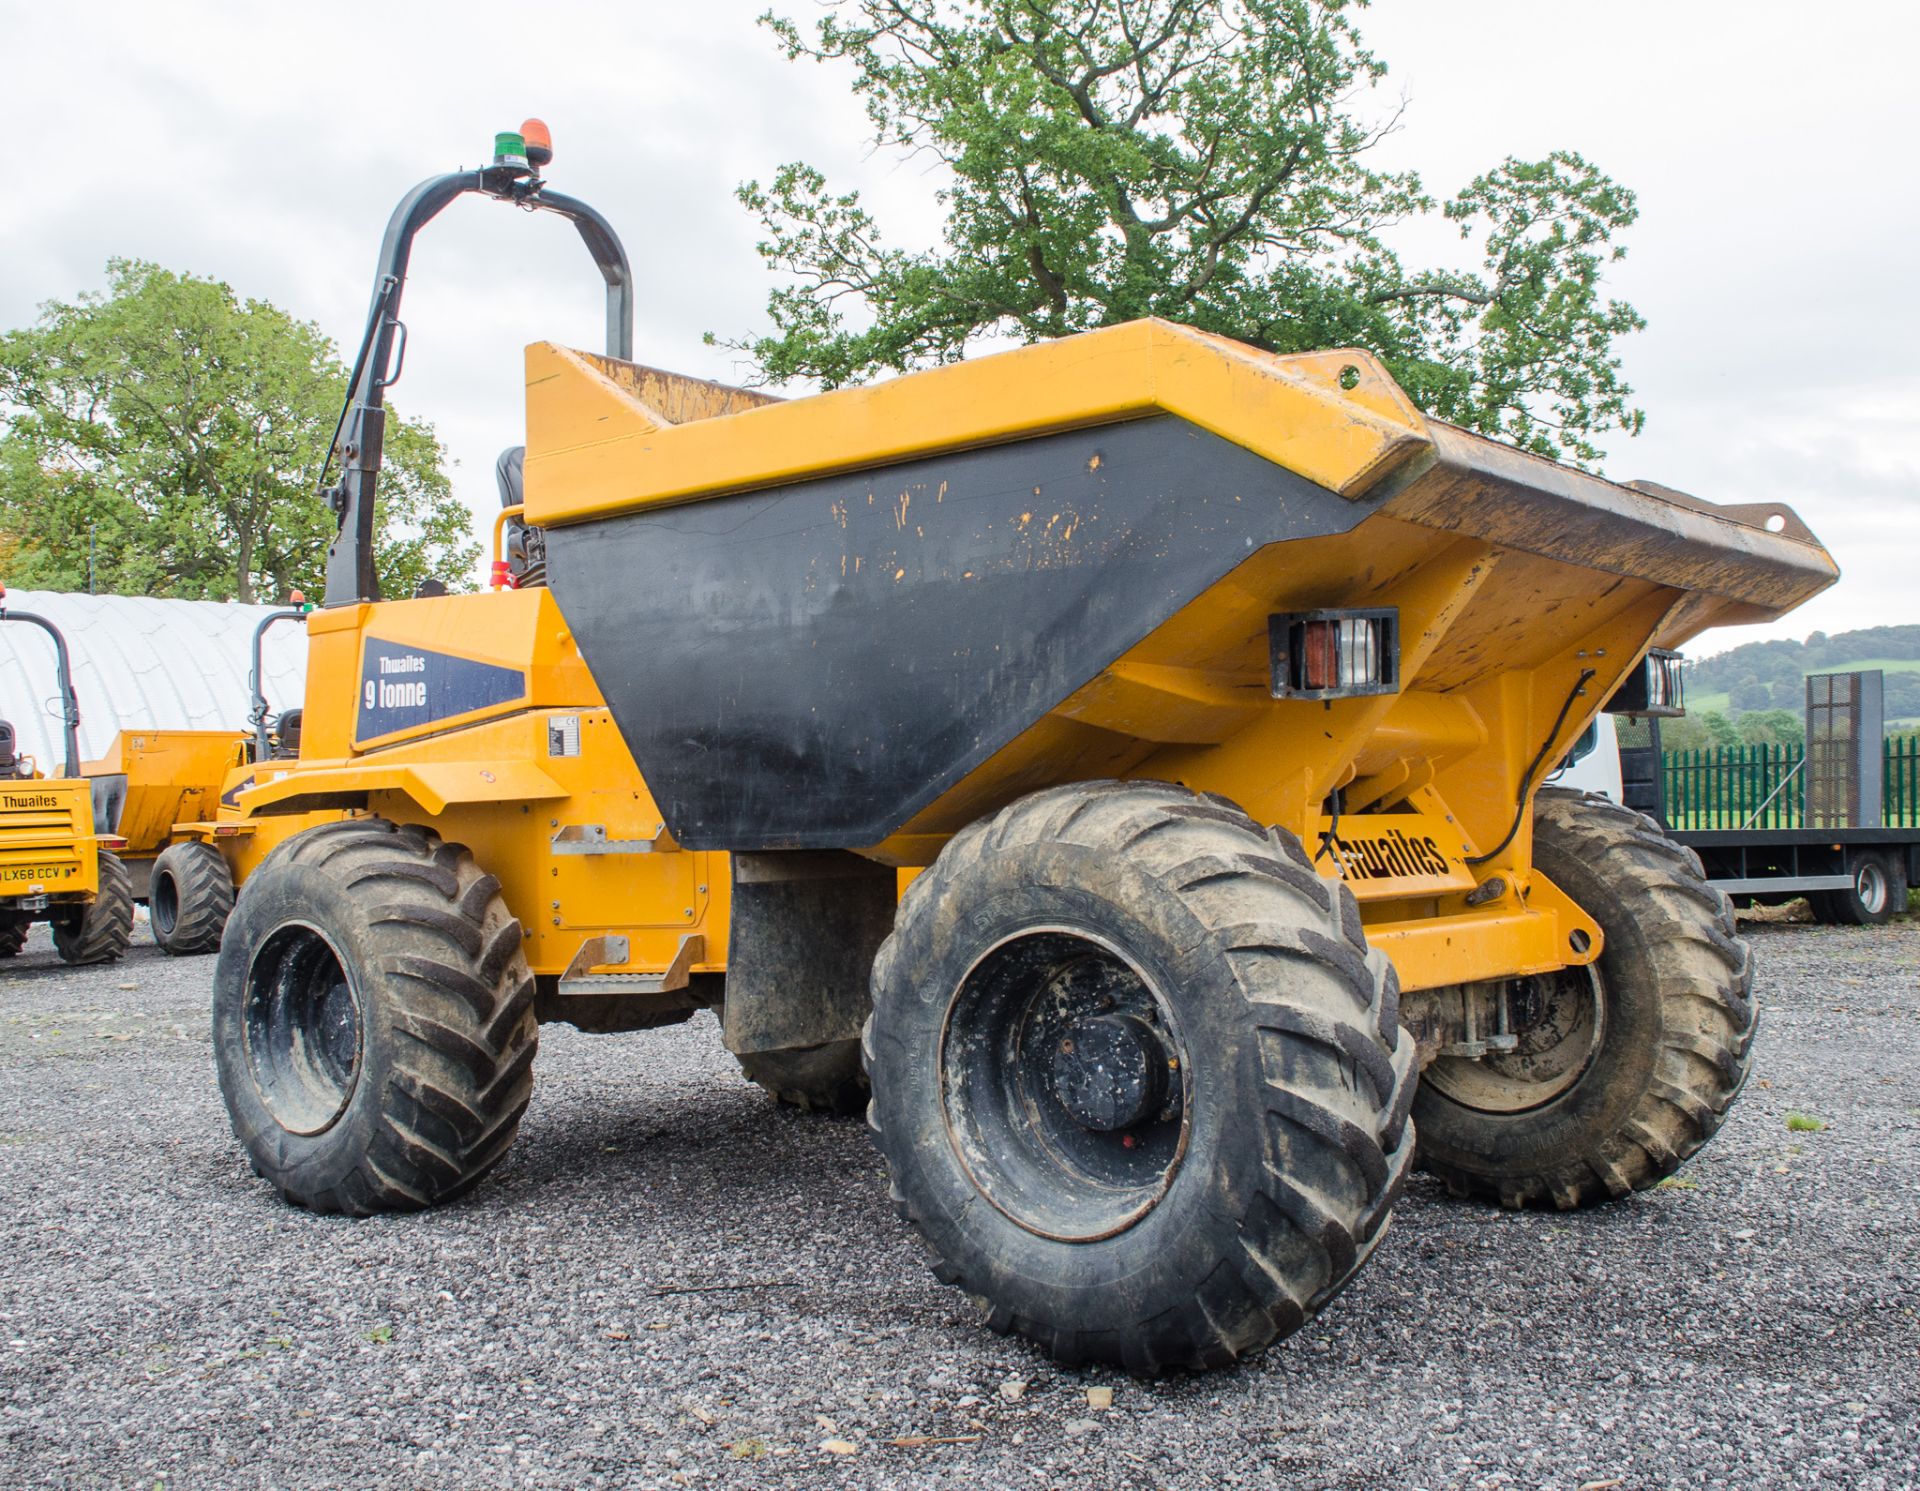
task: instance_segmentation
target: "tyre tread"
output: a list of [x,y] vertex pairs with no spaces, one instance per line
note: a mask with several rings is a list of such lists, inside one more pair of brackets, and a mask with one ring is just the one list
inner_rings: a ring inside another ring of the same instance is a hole
[[1668,837],[1651,818],[1602,797],[1550,787],[1536,798],[1535,828],[1590,864],[1608,867],[1652,944],[1663,1027],[1654,1078],[1629,1116],[1611,1134],[1597,1135],[1586,1150],[1531,1172],[1496,1176],[1455,1166],[1423,1153],[1420,1162],[1455,1194],[1481,1196],[1511,1207],[1540,1205],[1569,1210],[1648,1188],[1673,1173],[1714,1135],[1750,1072],[1756,1023],[1751,950],[1738,936],[1730,900],[1707,881],[1698,855]]
[[94,898],[88,902],[76,924],[70,928],[54,923],[52,934],[57,954],[67,965],[82,966],[118,961],[131,945],[134,914],[133,880],[124,863],[113,853],[101,851],[98,857],[98,887]]
[[[1285,1064],[1264,1057],[1266,1124],[1292,1142],[1269,1139],[1261,1176],[1245,1203],[1232,1248],[1187,1306],[1162,1311],[1123,1332],[1085,1333],[1026,1319],[989,1297],[990,1284],[937,1250],[935,1221],[895,1179],[890,1198],[933,1255],[934,1275],[982,1299],[988,1327],[1028,1335],[1063,1360],[1099,1359],[1140,1372],[1225,1365],[1294,1330],[1340,1288],[1383,1233],[1415,1148],[1409,1112],[1416,1080],[1412,1042],[1398,1028],[1398,981],[1385,955],[1367,948],[1351,892],[1318,876],[1293,836],[1260,826],[1225,800],[1154,782],[1091,782],[1039,791],[964,831],[910,887],[874,968],[875,1009],[862,1035],[869,1072],[880,1071],[878,1034],[892,999],[912,996],[891,986],[899,948],[989,842],[998,849],[1063,840],[1129,859],[1182,901],[1220,950],[1262,1046],[1293,1050],[1300,1058]],[[867,1118],[893,1177],[909,1172],[916,1161],[883,1125],[876,1102]],[[1332,1186],[1310,1186],[1282,1161],[1305,1147],[1319,1156],[1312,1168],[1338,1178]],[[1315,1260],[1310,1280],[1291,1279],[1287,1260],[1299,1258],[1303,1245]],[[1285,959],[1292,974],[1282,989],[1270,975],[1273,958]]]
[[503,1158],[530,1100],[538,1031],[533,1009],[535,982],[521,954],[522,930],[501,899],[498,879],[480,869],[469,852],[418,826],[362,819],[310,829],[280,848],[305,873],[321,873],[371,901],[364,915],[378,955],[378,972],[392,992],[388,1029],[399,1038],[371,1138],[361,1162],[336,1185],[306,1189],[293,1180],[279,1186],[286,1198],[311,1210],[355,1215],[414,1210],[451,1200],[471,1188]]
[[154,880],[170,876],[174,884],[176,909],[172,929],[163,936],[158,919],[151,917],[152,882],[149,891],[150,925],[156,944],[172,957],[216,953],[236,899],[235,885],[226,859],[211,845],[198,840],[182,840],[161,851],[150,872]]

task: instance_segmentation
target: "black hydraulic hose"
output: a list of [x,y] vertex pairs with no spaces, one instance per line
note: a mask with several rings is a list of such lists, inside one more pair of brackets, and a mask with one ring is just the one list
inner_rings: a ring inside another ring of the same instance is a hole
[[[1333,807],[1328,830],[1322,835],[1322,843],[1312,858],[1315,865],[1331,851],[1336,843],[1343,807],[1340,789],[1336,788],[1330,794]],[[1336,857],[1336,865],[1341,862]]]
[[1575,701],[1583,691],[1586,684],[1597,675],[1597,670],[1590,668],[1583,670],[1564,702],[1542,746],[1521,778],[1515,815],[1505,834],[1496,846],[1484,854],[1466,857],[1464,864],[1475,865],[1487,863],[1505,850],[1515,837],[1525,813],[1534,776],[1547,757]]

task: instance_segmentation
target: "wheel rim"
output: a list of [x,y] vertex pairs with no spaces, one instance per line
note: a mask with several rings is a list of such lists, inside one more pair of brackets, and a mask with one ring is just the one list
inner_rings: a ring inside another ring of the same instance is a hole
[[178,890],[172,875],[168,873],[154,875],[149,897],[149,917],[156,934],[163,937],[171,934],[177,922],[178,910]]
[[976,961],[953,992],[941,1038],[940,1067],[944,1122],[956,1157],[979,1192],[1007,1218],[1041,1237],[1078,1243],[1112,1236],[1138,1223],[1168,1191],[1186,1151],[1190,1118],[1190,1063],[1168,1004],[1137,966],[1107,942],[1083,930],[1036,928],[999,942]]
[[1440,1056],[1422,1074],[1421,1081],[1462,1106],[1485,1114],[1508,1115],[1532,1111],[1555,1101],[1579,1083],[1601,1049],[1605,1034],[1606,992],[1596,965],[1585,965],[1509,981],[1508,994],[1512,1031],[1519,1039],[1515,1049],[1478,1057]]
[[1877,862],[1869,860],[1860,863],[1856,870],[1855,885],[1856,896],[1865,912],[1871,915],[1877,915],[1885,908],[1888,898],[1888,880],[1882,868]]
[[283,925],[265,940],[249,965],[245,993],[246,1054],[251,1078],[262,1103],[281,1126],[293,1134],[310,1135],[325,1131],[345,1109],[357,1083],[362,1053],[360,1006],[336,949],[316,928],[298,923]]

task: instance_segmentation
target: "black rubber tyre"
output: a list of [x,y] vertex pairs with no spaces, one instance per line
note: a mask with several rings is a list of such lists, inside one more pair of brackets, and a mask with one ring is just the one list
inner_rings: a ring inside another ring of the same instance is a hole
[[77,966],[117,961],[130,947],[134,917],[134,900],[131,876],[123,862],[114,854],[103,851],[99,855],[99,881],[97,893],[80,914],[70,919],[53,921],[52,933],[56,951],[64,962]]
[[22,921],[0,924],[0,958],[9,958],[17,955],[23,948],[31,930],[31,923]]
[[[1535,857],[1538,867],[1601,925],[1604,953],[1584,980],[1592,1018],[1583,1027],[1568,1019],[1559,1029],[1585,1032],[1561,1060],[1532,1032],[1522,1032],[1522,1053],[1452,1066],[1442,1057],[1424,1073],[1415,1105],[1422,1167],[1438,1175],[1455,1195],[1486,1197],[1507,1206],[1571,1209],[1650,1187],[1674,1172],[1716,1132],[1749,1073],[1756,1018],[1750,948],[1736,936],[1731,905],[1707,880],[1696,854],[1666,837],[1652,820],[1601,797],[1548,789],[1535,802]],[[1542,1069],[1559,1073],[1551,1083],[1540,1080]]]
[[868,1090],[861,1062],[860,1041],[846,1040],[810,1047],[742,1054],[737,1057],[743,1074],[782,1103],[809,1111],[841,1115],[857,1113],[867,1100]]
[[284,843],[246,880],[227,928],[215,974],[213,1033],[217,1071],[233,1127],[258,1172],[291,1201],[318,1211],[358,1215],[423,1207],[459,1196],[505,1156],[530,1097],[536,1045],[535,984],[522,952],[522,928],[469,852],[418,827],[362,818],[310,829]]
[[1853,851],[1848,854],[1847,871],[1854,881],[1848,889],[1812,893],[1807,897],[1810,909],[1817,921],[1829,924],[1859,926],[1883,924],[1906,905],[1904,870],[1888,856],[1870,851]]
[[1386,957],[1367,948],[1351,893],[1317,876],[1292,836],[1263,829],[1231,804],[1167,784],[1104,782],[1041,791],[962,831],[908,890],[876,962],[864,1053],[873,1090],[868,1119],[890,1170],[895,1207],[932,1249],[935,1275],[976,1297],[991,1328],[1028,1335],[1062,1361],[1108,1361],[1138,1373],[1229,1363],[1297,1329],[1344,1285],[1383,1234],[1413,1149],[1414,1041],[1398,1027],[1398,983]]
[[199,841],[185,841],[168,846],[155,860],[149,882],[149,924],[155,942],[169,955],[198,955],[217,951],[236,896],[231,873],[223,856],[210,845]]

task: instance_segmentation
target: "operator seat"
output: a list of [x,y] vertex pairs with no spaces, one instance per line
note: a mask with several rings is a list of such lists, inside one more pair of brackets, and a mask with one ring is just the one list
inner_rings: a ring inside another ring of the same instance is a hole
[[303,709],[296,707],[283,711],[278,717],[275,728],[275,739],[272,754],[275,759],[291,759],[299,757]]
[[29,775],[29,766],[25,759],[18,755],[15,729],[10,722],[0,719],[0,779],[11,780],[26,779]]
[[[503,547],[509,573],[515,588],[545,587],[547,581],[544,531],[516,516],[507,520]],[[518,506],[524,502],[524,446],[515,446],[503,451],[496,462],[496,477],[503,508]]]

